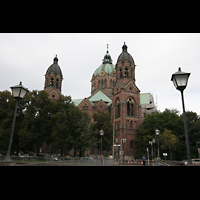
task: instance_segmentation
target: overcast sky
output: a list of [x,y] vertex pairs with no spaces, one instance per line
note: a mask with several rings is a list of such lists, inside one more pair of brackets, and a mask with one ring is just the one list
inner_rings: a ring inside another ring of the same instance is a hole
[[0,67],[1,71],[0,86],[0,91],[10,90],[10,86],[18,85],[21,80],[24,86],[31,90],[44,90],[45,73],[48,68],[53,62],[53,58],[57,55],[59,60],[58,63],[61,68],[64,78],[62,85],[62,94],[69,95],[74,99],[83,98],[90,96],[91,86],[90,81],[95,70],[102,64],[102,60],[106,52],[106,45],[109,44],[109,52],[115,66],[118,57],[122,51],[122,47],[125,41],[128,47],[128,51],[132,56],[136,65],[136,84],[142,93],[152,93],[156,102],[157,95],[158,110],[162,111],[166,108],[175,108],[182,112],[181,96],[179,91],[175,89],[174,85],[171,81],[171,75],[178,71],[178,67],[181,67],[182,71],[191,73],[187,87],[184,92],[186,110],[195,112],[200,116],[200,108],[199,104],[200,100],[200,76],[200,33],[144,33],[83,33],[14,33],[10,34],[6,33],[0,33]]

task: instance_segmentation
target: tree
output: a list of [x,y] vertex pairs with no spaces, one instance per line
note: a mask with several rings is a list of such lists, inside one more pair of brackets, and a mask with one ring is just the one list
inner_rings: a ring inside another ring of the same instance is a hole
[[[180,140],[179,144],[180,143],[182,145],[176,145],[176,150],[179,150],[181,153],[179,159],[182,159],[183,151],[182,141],[183,137],[185,139],[183,134],[184,128],[183,121],[179,115],[178,116],[178,111],[174,109],[171,110],[166,108],[164,112],[159,112],[159,111],[152,114],[146,116],[141,126],[138,127],[138,131],[136,136],[137,136],[135,140],[137,149],[136,158],[140,157],[146,152],[146,148],[149,147],[149,141],[155,139],[157,140],[157,136],[155,134],[155,130],[158,128],[160,131],[159,139],[165,130],[165,129],[172,130],[174,135],[176,135]],[[160,149],[160,156],[162,156],[162,149]],[[160,145],[162,145],[162,143],[160,140]],[[174,156],[176,156],[175,153]]]
[[11,130],[13,115],[14,115],[15,103],[14,99],[9,91],[2,91],[4,92],[0,92],[0,150],[4,152],[7,151]]
[[170,156],[172,161],[172,151],[174,148],[175,146],[173,145],[179,141],[179,139],[176,135],[172,134],[172,131],[170,130],[165,129],[163,133],[163,134],[160,135],[160,138],[159,138],[162,145],[161,146],[162,149],[167,151],[169,150],[170,152]]
[[[156,112],[152,114],[146,116],[141,126],[138,127],[137,137],[135,140],[137,151],[136,158],[140,158],[142,154],[146,153],[146,148],[149,147],[148,141],[154,138],[156,139],[155,130],[158,128],[160,131],[159,138],[162,138],[163,133],[167,131],[164,130],[172,131],[173,135],[177,138],[179,142],[175,142],[172,147],[173,155],[171,154],[172,159],[178,160],[182,160],[187,159],[187,157],[185,135],[183,116],[179,114],[178,110],[172,109],[165,109],[165,112]],[[197,147],[198,146],[194,143],[200,141],[200,118],[196,113],[187,111],[186,114],[188,129],[190,143],[191,151],[191,157],[194,158],[198,157]],[[160,147],[164,145],[162,139],[160,139]],[[162,157],[163,150],[161,147],[160,152],[160,156]]]
[[[4,92],[0,92],[0,150],[4,152],[7,151],[9,141],[11,132],[12,125],[16,103],[15,99],[13,97],[9,91],[2,91]],[[12,152],[16,151],[17,153],[19,150],[19,138],[17,133],[22,126],[22,122],[24,117],[23,108],[23,103],[21,100],[18,105],[18,109],[17,110],[15,127],[14,132],[12,145],[11,150]]]
[[35,144],[37,151],[37,155],[39,155],[39,147],[41,147],[44,142],[51,142],[51,123],[50,125],[52,103],[54,103],[48,98],[48,94],[45,90],[40,91],[34,90],[31,92],[27,93],[23,100],[24,106],[23,113],[24,111],[25,116],[23,122],[23,127],[20,129],[19,134],[19,143],[20,147],[24,152],[28,151],[32,151]]
[[82,115],[81,120],[77,123],[77,127],[76,132],[77,133],[76,142],[75,142],[77,147],[79,150],[79,155],[82,156],[83,156],[83,152],[89,148],[95,146],[97,139],[96,140],[94,133],[93,135],[91,129],[89,129],[89,125],[91,121],[91,119],[87,113],[83,112],[82,111]]
[[104,131],[104,135],[102,138],[103,143],[102,150],[104,150],[108,151],[111,149],[113,137],[113,124],[112,126],[110,115],[106,112],[98,110],[97,113],[93,113],[93,117],[94,121],[95,122],[91,123],[90,128],[91,131],[95,137],[97,142],[96,143],[95,147],[99,149],[100,149],[101,145],[101,137],[99,131],[102,129]]
[[[186,117],[188,129],[189,140],[190,144],[190,149],[192,158],[199,158],[198,149],[198,144],[197,146],[196,142],[200,142],[200,116],[197,115],[197,113],[191,111],[187,111],[186,113]],[[181,117],[182,118],[183,118],[182,114]]]

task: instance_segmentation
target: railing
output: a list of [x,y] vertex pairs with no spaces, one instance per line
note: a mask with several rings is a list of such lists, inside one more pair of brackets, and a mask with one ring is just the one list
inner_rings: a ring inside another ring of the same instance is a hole
[[[36,163],[31,163],[21,164],[17,164],[17,166],[102,166],[102,162],[102,160],[100,159],[92,159],[90,160],[73,160],[57,161],[46,162]],[[104,162],[103,162],[104,164],[103,165],[106,166],[114,166],[115,162],[114,164],[114,159],[104,158]]]

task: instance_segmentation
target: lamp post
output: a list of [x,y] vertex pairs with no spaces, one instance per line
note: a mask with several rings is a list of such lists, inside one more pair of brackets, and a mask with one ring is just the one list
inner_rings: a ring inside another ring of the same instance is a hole
[[153,139],[153,142],[154,146],[153,144],[154,148],[154,157],[156,158],[155,145],[155,139]]
[[102,130],[100,130],[101,140],[101,158],[102,156],[102,136],[104,135],[104,131]]
[[159,136],[158,138],[159,134],[160,131],[157,129],[155,132],[157,136],[158,144],[158,159],[160,159],[159,148]]
[[200,162],[200,142],[195,142],[198,146],[198,148],[199,160]]
[[173,74],[172,73],[171,81],[173,81],[173,83],[176,89],[180,91],[181,93],[182,102],[183,112],[184,122],[185,132],[186,144],[188,160],[187,166],[193,166],[191,159],[190,148],[189,143],[189,139],[187,127],[187,124],[185,110],[184,99],[183,92],[187,85],[188,79],[190,75],[190,73],[186,73],[181,71],[181,68],[178,68],[178,72],[177,72]]
[[26,89],[23,85],[22,87],[22,82],[19,83],[21,84],[11,87],[9,88],[11,88],[13,97],[16,99],[16,103],[14,115],[12,126],[12,128],[9,142],[7,154],[4,160],[3,159],[3,163],[12,163],[11,159],[10,158],[10,153],[13,137],[15,124],[16,118],[17,109],[18,105],[18,101],[22,99],[23,99],[23,98],[28,91],[28,89]]
[[153,140],[151,141],[149,141],[150,146],[151,144],[151,150],[152,160],[153,162]]

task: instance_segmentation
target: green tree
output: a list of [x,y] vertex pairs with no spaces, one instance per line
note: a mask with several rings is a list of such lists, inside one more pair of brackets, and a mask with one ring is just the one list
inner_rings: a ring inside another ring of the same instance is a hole
[[99,131],[102,129],[104,131],[104,135],[102,138],[103,143],[102,150],[110,151],[108,150],[110,150],[112,146],[113,136],[113,126],[111,122],[110,115],[107,113],[103,111],[98,110],[97,113],[93,113],[93,117],[94,121],[90,126],[90,129],[92,133],[95,137],[97,142],[96,143],[95,147],[99,149],[100,149],[101,145],[101,137]]
[[87,113],[83,112],[82,111],[82,116],[80,121],[77,123],[77,127],[76,132],[77,133],[76,142],[75,142],[77,147],[79,150],[79,155],[82,156],[83,156],[84,151],[96,145],[97,140],[89,127],[91,120],[91,119]]
[[[177,138],[179,142],[174,143],[173,148],[172,147],[173,152],[172,159],[178,160],[182,160],[187,159],[186,145],[185,136],[184,123],[183,118],[177,110],[173,109],[165,109],[165,112],[156,112],[152,114],[146,116],[141,126],[138,127],[137,138],[135,139],[137,151],[136,158],[141,158],[142,154],[146,153],[146,149],[149,145],[148,141],[154,138],[157,143],[157,137],[155,134],[155,130],[158,128],[160,131],[159,138],[161,138],[166,129],[171,131]],[[197,147],[198,146],[194,143],[200,141],[200,118],[196,113],[187,111],[186,114],[188,130],[190,143],[191,153],[192,158],[198,157]],[[160,147],[164,145],[162,139],[160,139]],[[160,148],[160,156],[162,157],[163,150],[164,149]]]
[[[180,140],[180,146],[176,145],[176,151],[178,150],[179,154],[180,152],[179,159],[182,159],[182,153],[183,149],[181,149],[185,146],[181,146],[182,144],[182,140],[184,137],[183,133],[184,129],[183,121],[179,115],[178,116],[179,112],[178,111],[174,109],[171,110],[166,108],[164,112],[159,112],[159,111],[152,114],[146,116],[141,126],[138,127],[137,138],[135,139],[137,151],[136,156],[136,158],[141,158],[142,154],[146,153],[146,148],[149,147],[149,141],[155,139],[157,144],[157,137],[155,134],[155,130],[158,128],[160,131],[159,139],[165,130],[165,129],[172,130],[174,135],[176,135]],[[162,158],[162,149],[160,149],[160,155]],[[162,145],[161,141],[160,140],[160,145]]]
[[170,130],[165,129],[163,133],[163,134],[160,135],[160,141],[162,145],[161,144],[161,149],[165,150],[166,151],[170,150],[168,151],[170,151],[170,156],[172,161],[172,150],[176,149],[173,147],[175,147],[174,144],[176,144],[179,140],[179,139],[176,135],[172,134],[172,131]]
[[52,137],[51,136],[51,128],[52,128],[50,123],[51,115],[51,110],[53,102],[48,98],[48,94],[45,90],[39,91],[35,90],[26,94],[25,98],[23,99],[24,107],[23,111],[25,115],[23,122],[23,127],[20,129],[19,134],[19,143],[20,147],[24,152],[28,151],[32,151],[35,144],[37,151],[37,155],[39,155],[39,147],[41,147],[44,142],[51,142]]
[[[2,91],[4,92],[0,92],[0,149],[4,154],[6,150],[7,151],[9,141],[11,132],[12,125],[14,114],[15,107],[16,105],[16,101],[13,97],[9,91]],[[15,127],[14,132],[12,145],[11,150],[12,154],[14,151],[18,152],[19,150],[19,141],[18,132],[21,127],[22,127],[22,123],[24,116],[24,114],[23,109],[24,109],[23,105],[23,101],[20,101],[18,105]]]
[[[197,146],[196,142],[200,142],[200,116],[197,115],[197,113],[191,111],[187,111],[186,113],[186,117],[188,129],[189,140],[190,144],[191,156],[193,158],[199,158],[198,149],[198,144]],[[183,118],[182,114],[181,117],[182,118]]]
[[10,92],[8,91],[2,91],[4,92],[0,92],[0,150],[3,152],[7,151],[9,139],[11,131],[12,121],[14,113],[15,105],[15,101]]

